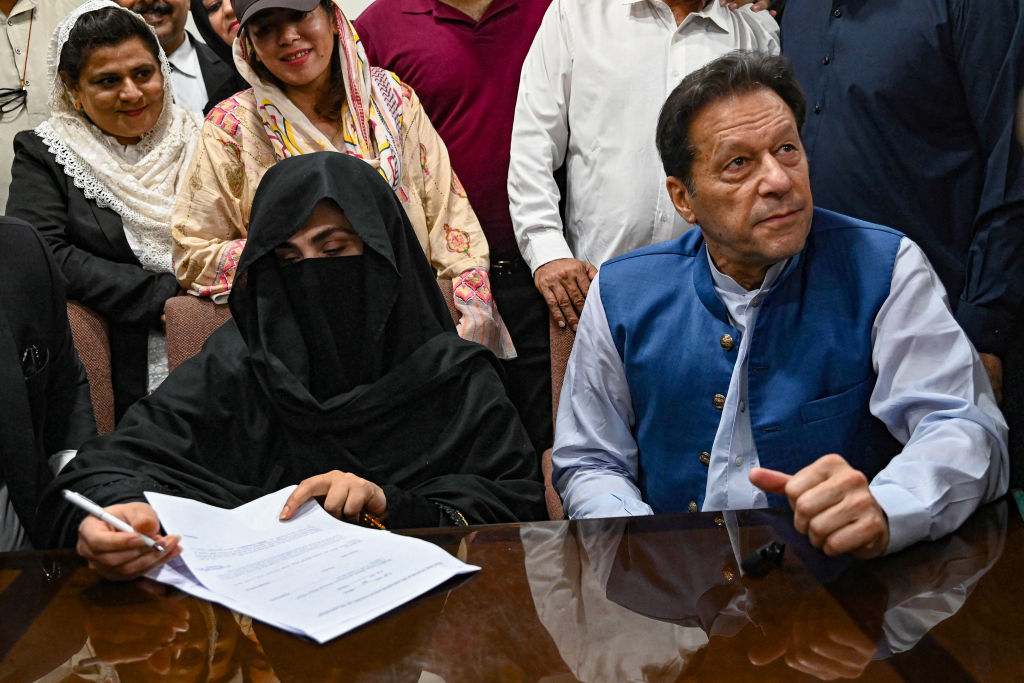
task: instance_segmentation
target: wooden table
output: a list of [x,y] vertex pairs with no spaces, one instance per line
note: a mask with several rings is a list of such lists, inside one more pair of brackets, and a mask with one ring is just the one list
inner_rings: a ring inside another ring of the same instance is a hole
[[[273,681],[374,680],[431,683],[466,681],[567,681],[794,680],[837,677],[889,681],[1024,681],[1024,523],[1013,504],[1005,500],[981,509],[956,534],[877,561],[827,560],[793,532],[787,510],[526,524],[411,532],[483,568],[479,573],[453,581],[354,632],[320,646],[145,580],[120,585],[101,581],[68,550],[0,554],[0,681],[165,680]],[[736,560],[773,539],[788,544],[780,565],[759,579],[743,573]]]

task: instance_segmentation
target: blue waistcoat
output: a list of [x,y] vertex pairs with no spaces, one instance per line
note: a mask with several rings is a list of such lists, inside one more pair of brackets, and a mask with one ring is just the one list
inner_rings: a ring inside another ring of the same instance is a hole
[[[792,474],[827,453],[839,453],[871,480],[901,447],[867,408],[876,378],[871,361],[873,321],[889,293],[895,259],[902,235],[894,230],[817,208],[804,251],[793,258],[760,305],[747,364],[747,404],[760,465]],[[720,397],[727,393],[740,342],[740,332],[729,324],[726,308],[716,293],[700,229],[693,229],[679,239],[647,247],[606,262],[600,270],[600,294],[614,343],[623,362],[636,420],[632,430],[639,448],[639,489],[656,513],[685,511],[690,500],[702,507],[708,471],[699,454],[711,451],[722,415]],[[784,498],[769,496],[769,505],[784,504]]]

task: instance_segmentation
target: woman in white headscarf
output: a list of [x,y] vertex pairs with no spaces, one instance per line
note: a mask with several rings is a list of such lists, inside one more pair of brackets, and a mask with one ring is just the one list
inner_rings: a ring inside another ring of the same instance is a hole
[[488,274],[489,252],[482,228],[451,165],[446,148],[429,121],[414,92],[391,72],[370,66],[353,27],[334,0],[232,0],[233,9],[241,27],[233,45],[235,66],[252,88],[222,102],[207,115],[198,149],[174,213],[175,263],[178,281],[192,293],[222,300],[233,283],[238,260],[246,239],[253,197],[263,173],[283,158],[319,151],[338,151],[360,158],[375,167],[396,193],[414,228],[421,248],[440,278],[452,279],[461,337],[487,345],[501,358],[512,358],[516,354],[491,294]]
[[51,38],[48,56],[51,117],[32,131],[21,132],[14,139],[15,157],[7,214],[30,222],[45,236],[68,282],[68,296],[99,312],[109,320],[115,409],[118,418],[133,401],[155,388],[167,374],[166,347],[162,324],[164,302],[181,291],[173,274],[171,224],[173,206],[200,131],[201,119],[173,102],[169,65],[153,31],[141,17],[107,0],[89,0],[68,15]]

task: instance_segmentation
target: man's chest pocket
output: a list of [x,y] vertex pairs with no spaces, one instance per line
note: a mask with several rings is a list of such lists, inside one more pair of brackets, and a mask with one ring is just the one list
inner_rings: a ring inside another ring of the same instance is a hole
[[874,386],[874,378],[870,377],[839,393],[806,402],[800,406],[800,414],[802,422],[806,425],[827,420],[861,410],[866,412],[871,392]]
[[869,378],[839,393],[804,403],[800,407],[801,425],[799,431],[799,441],[814,451],[814,458],[833,452],[838,453],[849,460],[858,458],[865,446],[869,433],[863,428],[870,417],[868,405],[874,382],[873,378]]

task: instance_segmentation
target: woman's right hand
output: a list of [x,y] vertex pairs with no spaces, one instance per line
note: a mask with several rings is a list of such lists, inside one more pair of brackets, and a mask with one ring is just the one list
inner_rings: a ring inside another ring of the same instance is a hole
[[164,552],[159,552],[148,547],[140,537],[133,533],[118,530],[96,517],[86,516],[79,526],[79,536],[76,550],[80,556],[87,560],[89,567],[108,580],[123,581],[133,579],[180,554],[179,536],[160,536],[160,525],[156,512],[150,505],[143,503],[125,503],[104,508],[107,512],[129,524],[140,533],[154,539],[164,547]]

